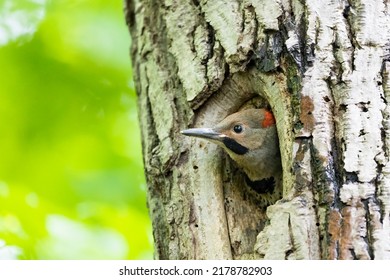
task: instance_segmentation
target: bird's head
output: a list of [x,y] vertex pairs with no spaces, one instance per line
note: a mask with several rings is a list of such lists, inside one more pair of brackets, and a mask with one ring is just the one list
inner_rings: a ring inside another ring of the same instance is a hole
[[278,139],[273,113],[265,109],[247,109],[228,116],[213,128],[194,128],[185,130],[180,133],[186,135],[206,139],[217,144],[222,147],[239,166],[243,168],[246,173],[251,180],[259,180],[273,176],[276,171],[281,171]]

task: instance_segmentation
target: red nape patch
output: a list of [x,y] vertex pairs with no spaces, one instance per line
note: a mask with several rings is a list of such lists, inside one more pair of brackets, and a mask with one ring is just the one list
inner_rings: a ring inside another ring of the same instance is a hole
[[261,124],[263,128],[266,128],[271,126],[275,124],[276,123],[275,119],[273,115],[270,111],[265,111],[264,116],[264,118]]

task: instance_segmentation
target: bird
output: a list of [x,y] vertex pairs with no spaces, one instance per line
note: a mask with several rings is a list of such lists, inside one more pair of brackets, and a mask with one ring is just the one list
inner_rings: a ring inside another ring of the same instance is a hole
[[[275,119],[273,113],[269,110],[264,108],[258,109],[252,108],[239,111],[228,116],[212,128],[191,128],[180,131],[183,135],[205,139],[222,147],[244,172],[246,175],[246,180],[247,184],[258,193],[271,193],[281,185],[282,177],[282,167]],[[279,187],[278,194],[282,193]]]

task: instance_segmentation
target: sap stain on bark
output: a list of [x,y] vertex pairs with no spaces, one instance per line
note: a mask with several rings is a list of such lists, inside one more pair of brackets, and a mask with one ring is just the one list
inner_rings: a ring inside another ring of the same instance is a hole
[[314,128],[315,124],[315,120],[313,116],[314,105],[312,99],[308,96],[303,96],[301,99],[301,105],[300,120],[303,125],[304,129],[309,132],[312,132]]

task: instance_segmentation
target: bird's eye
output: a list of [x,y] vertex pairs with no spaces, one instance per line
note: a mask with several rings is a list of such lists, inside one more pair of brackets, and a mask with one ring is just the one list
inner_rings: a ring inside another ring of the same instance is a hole
[[233,129],[235,133],[240,133],[244,130],[243,129],[242,125],[235,125]]

